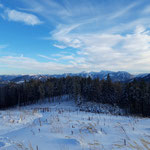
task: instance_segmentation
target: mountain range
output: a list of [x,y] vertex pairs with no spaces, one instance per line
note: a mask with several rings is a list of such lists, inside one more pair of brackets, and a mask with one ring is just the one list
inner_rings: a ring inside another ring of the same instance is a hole
[[68,73],[56,75],[0,75],[0,81],[5,83],[8,82],[13,82],[20,83],[26,81],[24,80],[28,81],[32,79],[36,79],[45,80],[50,77],[60,78],[62,77],[73,76],[90,77],[93,79],[96,78],[102,79],[106,79],[108,74],[109,74],[111,79],[112,79],[113,82],[117,81],[124,82],[128,82],[133,80],[134,79],[141,80],[139,79],[144,79],[146,81],[150,82],[150,73],[144,74],[134,75],[124,71],[120,71],[116,72],[112,71],[102,71],[98,72],[89,72],[73,73]]

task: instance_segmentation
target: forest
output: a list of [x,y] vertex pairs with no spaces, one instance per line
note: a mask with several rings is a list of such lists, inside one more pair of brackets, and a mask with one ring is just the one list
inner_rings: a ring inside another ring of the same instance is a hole
[[72,77],[68,76],[64,78],[49,78],[45,81],[37,80],[24,81],[24,82],[19,84],[12,82],[4,86],[0,86],[0,109],[2,109],[14,106],[22,106],[38,102],[40,100],[44,100],[46,97],[51,102],[52,98],[58,96],[69,95],[71,99],[75,100],[76,104],[81,105],[85,102],[94,102],[98,103],[116,105],[125,110],[127,114],[137,115],[139,116],[150,117],[150,83],[143,80],[138,81],[136,80],[126,83],[116,82],[112,82],[110,76],[108,75],[106,80],[97,78],[95,79],[89,78],[91,77],[86,78],[75,76],[77,77]]

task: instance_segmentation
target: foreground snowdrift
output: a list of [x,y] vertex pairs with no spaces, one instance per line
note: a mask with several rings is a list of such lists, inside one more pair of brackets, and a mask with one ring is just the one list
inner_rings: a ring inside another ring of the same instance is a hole
[[139,118],[127,117],[115,116],[108,114],[98,114],[81,111],[71,102],[67,101],[60,102],[62,103],[57,102],[41,104],[38,104],[20,108],[12,109],[4,111],[0,111],[0,150],[59,150],[110,150],[114,149],[131,150],[133,149],[148,150],[150,146],[150,119],[146,118]]

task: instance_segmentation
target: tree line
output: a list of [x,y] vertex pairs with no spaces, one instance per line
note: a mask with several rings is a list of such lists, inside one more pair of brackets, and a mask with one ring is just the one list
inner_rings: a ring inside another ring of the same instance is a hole
[[50,102],[53,97],[58,96],[69,95],[70,99],[74,99],[77,104],[81,104],[88,101],[93,102],[107,104],[116,105],[125,110],[128,114],[132,114],[146,116],[150,116],[150,83],[146,82],[142,80],[138,81],[134,80],[128,83],[112,82],[110,76],[108,75],[106,80],[97,78],[95,79],[89,78],[91,77],[86,78],[75,76],[77,77],[56,78],[50,78],[45,81],[37,80],[24,81],[23,83],[19,84],[12,82],[4,86],[0,86],[0,108],[5,108],[18,105],[26,105],[38,102],[40,100],[48,98]]

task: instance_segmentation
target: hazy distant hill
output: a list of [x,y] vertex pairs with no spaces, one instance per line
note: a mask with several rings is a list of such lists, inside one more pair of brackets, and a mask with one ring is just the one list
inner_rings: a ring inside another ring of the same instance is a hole
[[114,72],[112,71],[102,71],[98,72],[91,72],[87,73],[89,72],[84,72],[73,74],[71,73],[59,75],[52,75],[52,77],[59,77],[74,76],[89,77],[93,78],[106,79],[108,74],[109,74],[113,82],[114,81],[119,81],[123,82],[131,79],[135,77],[135,76],[127,72],[123,71]]
[[146,73],[148,74],[142,74],[138,75],[133,79],[139,80],[143,80],[147,82],[150,82],[150,74]]
[[15,78],[19,77],[21,75],[0,75],[0,81],[10,81]]
[[37,79],[44,80],[48,78],[49,77],[54,77],[59,78],[69,76],[74,76],[89,77],[93,78],[106,79],[108,74],[109,74],[113,82],[114,81],[118,81],[123,82],[133,79],[135,76],[127,72],[123,71],[114,72],[112,71],[101,71],[99,72],[89,72],[73,73],[69,73],[57,75],[0,75],[0,81],[9,82],[13,81],[14,82],[23,82],[25,80],[27,81],[33,79]]

